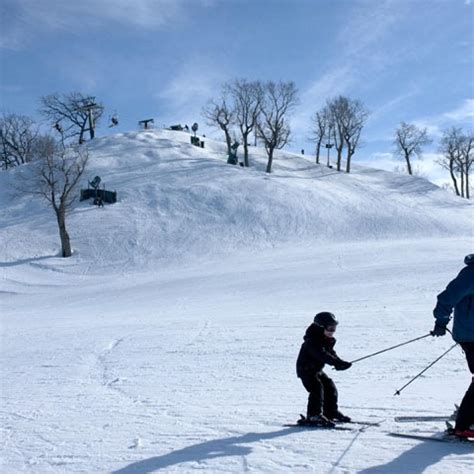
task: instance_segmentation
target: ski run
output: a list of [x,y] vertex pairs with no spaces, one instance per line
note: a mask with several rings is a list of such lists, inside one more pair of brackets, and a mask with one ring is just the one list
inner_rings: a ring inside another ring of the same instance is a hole
[[461,399],[471,379],[462,350],[456,348],[396,397],[392,394],[454,344],[450,337],[430,337],[359,362],[343,372],[325,369],[337,385],[342,413],[367,423],[340,425],[337,430],[287,427],[306,411],[307,394],[294,370],[304,332],[318,311],[332,311],[338,318],[336,353],[351,361],[429,332],[433,326],[432,312],[437,295],[460,270],[465,254],[473,252],[474,206],[425,180],[358,166],[348,175],[313,163],[313,158],[277,151],[272,174],[266,174],[264,149],[251,148],[250,169],[226,165],[225,144],[205,139],[205,149],[191,146],[188,133],[153,130],[98,138],[90,146],[90,168],[82,186],[96,176],[118,195],[118,203],[99,208],[86,201],[77,204],[67,221],[75,254],[66,260],[59,257],[57,230],[52,211],[33,198],[12,193],[18,169],[0,174],[1,410],[1,469],[3,473],[211,473],[325,473],[329,474],[472,473],[474,454],[471,444],[431,442],[444,428],[444,420],[418,421],[417,416],[444,416]]

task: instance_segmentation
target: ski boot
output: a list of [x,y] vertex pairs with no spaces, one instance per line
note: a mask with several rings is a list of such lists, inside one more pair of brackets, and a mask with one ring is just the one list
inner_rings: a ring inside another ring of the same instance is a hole
[[474,439],[474,424],[469,427],[465,429],[459,429],[454,427],[451,423],[447,422],[446,425],[447,425],[446,434],[450,436],[453,436],[460,439]]
[[338,411],[328,414],[326,414],[326,418],[333,422],[341,422],[346,423],[351,422],[351,418]]
[[330,420],[323,415],[314,415],[306,418],[305,419],[307,425],[314,426],[319,426],[328,428],[332,428],[336,426],[334,422]]
[[454,435],[459,438],[464,439],[474,439],[474,426],[471,426],[466,429],[462,430],[463,429],[455,429],[454,431]]

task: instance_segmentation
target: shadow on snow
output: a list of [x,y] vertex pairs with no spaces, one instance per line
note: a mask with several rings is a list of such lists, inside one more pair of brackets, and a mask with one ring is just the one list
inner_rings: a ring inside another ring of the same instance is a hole
[[112,472],[112,474],[144,474],[149,473],[175,465],[188,462],[199,462],[222,457],[233,456],[245,456],[251,454],[252,448],[247,446],[239,446],[242,444],[252,443],[264,440],[271,439],[298,432],[291,428],[287,428],[277,431],[262,433],[249,433],[244,435],[208,441],[183,448],[166,454],[135,462],[123,468]]

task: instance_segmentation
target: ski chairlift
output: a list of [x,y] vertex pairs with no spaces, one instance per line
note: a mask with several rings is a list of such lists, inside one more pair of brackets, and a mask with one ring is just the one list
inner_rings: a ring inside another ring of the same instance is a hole
[[116,112],[113,112],[115,113],[110,116],[109,117],[109,128],[111,128],[117,126],[119,123],[118,116]]
[[[150,119],[145,119],[138,122],[139,126],[143,127],[143,129],[147,129],[152,128],[152,126],[154,123],[154,119],[152,118]],[[153,124],[152,125],[148,125],[151,124]]]
[[93,189],[98,189],[99,185],[100,185],[101,179],[99,176],[95,176],[93,180],[88,183]]

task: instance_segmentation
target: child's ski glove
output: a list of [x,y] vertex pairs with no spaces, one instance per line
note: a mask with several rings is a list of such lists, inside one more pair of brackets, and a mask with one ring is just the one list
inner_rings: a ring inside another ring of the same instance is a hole
[[346,361],[340,360],[335,363],[335,369],[338,370],[345,370],[349,369],[352,365],[352,363]]

